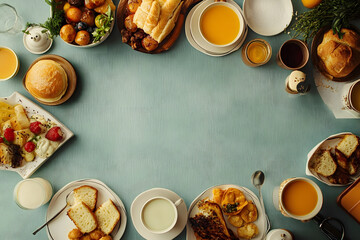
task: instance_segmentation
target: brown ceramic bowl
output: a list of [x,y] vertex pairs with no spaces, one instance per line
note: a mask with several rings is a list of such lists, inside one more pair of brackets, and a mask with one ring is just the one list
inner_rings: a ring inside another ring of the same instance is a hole
[[35,60],[29,67],[23,79],[23,85],[26,90],[31,94],[26,87],[25,82],[26,76],[31,67],[36,63],[41,60],[52,60],[60,64],[65,71],[67,75],[68,79],[68,87],[66,92],[62,98],[57,101],[53,102],[45,102],[40,100],[33,96],[37,101],[45,105],[51,105],[49,106],[59,105],[67,101],[73,94],[75,90],[76,86],[77,78],[76,73],[71,63],[64,58],[57,55],[43,55]]
[[[353,70],[350,74],[345,77],[341,78],[336,78],[329,74],[325,69],[324,65],[322,61],[318,56],[317,53],[317,49],[323,40],[323,37],[325,33],[331,29],[330,25],[321,29],[317,32],[313,39],[311,47],[311,55],[312,61],[314,65],[321,74],[327,78],[333,81],[341,82],[350,81],[356,79],[360,76],[360,68],[359,66]],[[354,26],[352,26],[348,28],[357,32],[360,36],[360,30]]]

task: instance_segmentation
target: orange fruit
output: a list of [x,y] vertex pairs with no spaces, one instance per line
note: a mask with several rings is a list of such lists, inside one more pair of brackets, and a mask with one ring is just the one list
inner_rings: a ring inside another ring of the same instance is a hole
[[323,0],[302,0],[303,5],[307,8],[314,8],[319,5],[322,1]]

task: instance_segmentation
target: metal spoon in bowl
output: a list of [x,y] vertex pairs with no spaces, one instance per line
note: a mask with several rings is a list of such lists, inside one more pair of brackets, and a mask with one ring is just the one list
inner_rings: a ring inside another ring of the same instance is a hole
[[73,191],[72,191],[68,193],[66,197],[66,205],[57,213],[51,218],[47,221],[41,226],[33,232],[33,235],[35,235],[43,228],[47,225],[65,210],[67,207],[72,205],[73,203]]
[[261,192],[261,187],[263,184],[265,180],[265,176],[263,172],[259,170],[252,174],[252,179],[251,177],[252,183],[258,190],[259,191],[259,195],[261,206],[262,209],[266,218],[267,224],[267,228],[265,234],[264,232],[265,236],[270,229],[270,222],[267,215],[265,211],[265,208],[262,195]]

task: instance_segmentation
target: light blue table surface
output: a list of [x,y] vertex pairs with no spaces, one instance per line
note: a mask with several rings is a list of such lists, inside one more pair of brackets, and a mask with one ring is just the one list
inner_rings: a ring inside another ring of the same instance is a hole
[[[274,53],[269,63],[262,67],[250,68],[243,64],[239,51],[224,57],[210,57],[194,49],[187,41],[183,30],[175,45],[167,52],[156,55],[144,54],[133,50],[121,41],[121,36],[116,26],[110,37],[102,44],[94,48],[84,49],[69,47],[58,37],[48,54],[57,54],[69,60],[76,69],[78,80],[76,92],[68,102],[59,106],[39,105],[50,112],[74,132],[75,137],[52,156],[33,176],[48,179],[56,191],[71,181],[84,178],[95,178],[104,182],[117,193],[124,203],[128,212],[128,224],[123,239],[127,240],[142,239],[131,222],[130,206],[134,198],[143,191],[156,187],[168,188],[181,196],[188,206],[199,193],[211,186],[221,184],[237,184],[248,188],[257,193],[250,180],[252,173],[260,168],[266,173],[266,179],[263,189],[265,206],[273,228],[284,228],[293,232],[296,239],[327,239],[313,222],[304,223],[285,217],[275,209],[272,203],[272,193],[274,188],[287,178],[305,175],[307,153],[318,143],[331,134],[347,131],[360,135],[359,120],[337,120],[323,102],[314,86],[311,61],[304,69],[312,85],[310,93],[304,96],[290,96],[284,89],[284,80],[291,72],[277,66],[275,56],[281,44],[290,37],[285,34],[269,37],[261,37],[250,30],[246,41],[260,37],[270,42]],[[22,210],[13,200],[13,188],[22,178],[14,172],[1,171],[0,176],[0,239],[10,240],[21,239],[47,239],[45,228],[35,237],[31,233],[44,222],[48,204],[36,210]],[[0,96],[9,96],[16,90],[36,102],[32,96],[26,92],[22,85],[22,79],[29,65],[39,56],[30,53],[23,47],[22,34],[12,35],[0,34],[0,44],[12,48],[18,55],[21,65],[16,77],[0,84]],[[345,223],[348,239],[360,239],[360,226],[336,204],[336,198],[346,188],[342,187],[330,187],[309,176],[319,185],[324,194],[323,215],[336,217]],[[49,15],[49,7],[41,0],[26,1],[22,0],[12,0],[7,2],[15,6],[25,22],[44,22]],[[301,12],[305,10],[300,0],[293,0],[294,9]],[[186,229],[175,239],[186,239]],[[243,1],[236,1],[242,6]]]

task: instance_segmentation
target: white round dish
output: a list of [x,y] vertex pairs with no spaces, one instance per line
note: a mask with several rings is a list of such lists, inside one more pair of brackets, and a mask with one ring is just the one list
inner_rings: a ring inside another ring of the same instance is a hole
[[250,28],[255,32],[261,35],[266,36],[271,36],[276,35],[284,31],[284,30],[290,23],[292,19],[293,13],[293,6],[291,0],[244,0],[243,6],[245,18]]
[[[269,229],[264,212],[262,208],[259,200],[255,194],[250,190],[244,187],[239,186],[237,185],[228,184],[224,185],[220,185],[211,187],[207,189],[198,196],[195,199],[191,204],[189,208],[188,217],[187,229],[187,233],[186,240],[196,240],[193,230],[190,223],[189,218],[194,217],[199,211],[197,205],[198,202],[206,198],[211,199],[213,198],[212,190],[216,188],[224,189],[231,188],[237,188],[243,192],[247,200],[251,200],[256,205],[258,213],[258,219],[254,222],[257,226],[259,230],[259,234],[253,239],[258,240],[263,239],[267,233]],[[228,221],[225,216],[225,220],[228,228],[232,230],[237,237],[237,228],[232,226]]]
[[[197,27],[197,19],[199,18],[202,11],[205,7],[214,2],[213,0],[206,0],[201,2],[192,8],[188,14],[185,23],[185,32],[187,39],[192,47],[201,52],[207,55],[216,57],[220,56],[224,56],[229,54],[237,50],[241,47],[244,42],[248,32],[247,22],[243,16],[244,22],[244,29],[243,33],[237,42],[229,46],[225,47],[216,47],[211,45],[204,40],[201,36],[200,31]],[[234,5],[238,9],[240,13],[244,16],[240,6],[236,4],[233,0],[228,0],[228,2]],[[194,29],[194,32],[191,30]]]
[[131,211],[130,209],[132,221],[135,228],[142,237],[148,240],[166,240],[173,239],[180,234],[183,230],[186,224],[187,220],[187,209],[186,205],[184,201],[178,206],[178,220],[176,224],[173,229],[168,232],[161,234],[155,234],[147,230],[143,225],[140,218],[141,214],[140,213],[142,206],[150,199],[154,197],[160,196],[165,197],[175,202],[180,198],[177,194],[167,189],[161,188],[153,188],[142,193],[137,196],[134,200],[131,205]]
[[[112,236],[113,240],[120,240],[125,231],[127,221],[126,210],[124,205],[119,197],[107,186],[102,182],[98,180],[94,179],[83,179],[81,180],[73,181],[62,188],[54,195],[49,205],[46,216],[46,221],[52,217],[60,210],[65,206],[66,202],[66,196],[74,189],[83,185],[88,185],[93,187],[98,190],[98,196],[96,208],[109,199],[111,199],[120,211],[120,221],[115,227],[113,231],[110,235]],[[60,239],[68,239],[68,233],[73,229],[77,227],[74,224],[66,214],[69,207],[67,207],[62,213],[51,222],[47,226],[47,234],[49,239],[57,240]]]

